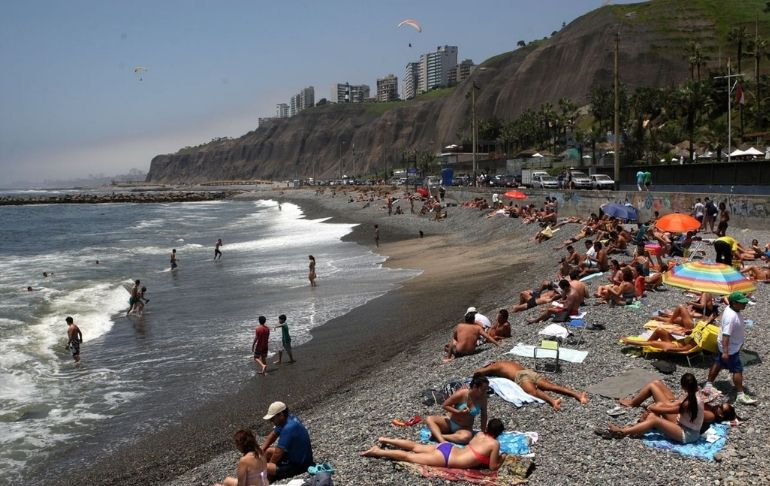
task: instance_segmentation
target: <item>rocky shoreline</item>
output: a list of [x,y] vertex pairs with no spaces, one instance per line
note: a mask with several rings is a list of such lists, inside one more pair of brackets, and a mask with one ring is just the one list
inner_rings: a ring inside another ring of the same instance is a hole
[[90,204],[113,203],[160,203],[206,201],[225,199],[241,191],[152,191],[130,192],[114,192],[110,194],[96,193],[83,193],[59,195],[37,196],[0,196],[0,206],[13,205],[58,204]]

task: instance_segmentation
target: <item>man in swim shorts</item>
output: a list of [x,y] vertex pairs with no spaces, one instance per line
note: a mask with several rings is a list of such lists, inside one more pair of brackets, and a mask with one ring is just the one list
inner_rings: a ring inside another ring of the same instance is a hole
[[136,305],[139,301],[140,295],[140,280],[136,279],[130,292],[129,305],[129,309],[125,312],[127,317],[134,309]]
[[497,346],[499,346],[497,340],[485,331],[481,325],[476,323],[475,318],[475,312],[469,312],[465,315],[464,322],[457,325],[453,333],[452,339],[445,347],[445,351],[447,355],[444,361],[447,362],[452,360],[457,357],[466,356],[475,353],[478,337],[483,337]]
[[214,256],[214,261],[218,260],[216,259],[221,259],[222,255],[220,248],[223,244],[221,237],[220,239],[218,239],[215,245]]
[[546,391],[552,392],[575,398],[579,402],[584,405],[588,402],[588,397],[586,392],[578,392],[569,388],[557,385],[549,381],[533,370],[525,368],[518,363],[511,361],[495,361],[475,371],[473,376],[495,376],[509,379],[513,381],[517,384],[528,394],[546,401],[554,410],[559,411],[562,399],[555,399],[549,395]]
[[254,359],[257,364],[261,366],[260,374],[265,375],[266,373],[267,364],[268,344],[270,331],[266,324],[267,321],[265,316],[259,316],[258,320],[260,324],[256,327],[254,340],[252,344],[252,350],[254,354]]
[[68,316],[65,320],[68,327],[67,333],[68,335],[67,349],[71,350],[73,359],[78,364],[80,360],[80,345],[82,342],[82,334],[78,326],[74,324],[73,318]]
[[569,281],[563,279],[558,283],[564,297],[561,306],[554,306],[549,308],[541,315],[535,318],[527,319],[527,323],[533,323],[543,321],[552,318],[554,322],[566,322],[570,320],[570,316],[578,315],[579,311],[579,307],[582,297],[578,295],[577,291],[570,285]]

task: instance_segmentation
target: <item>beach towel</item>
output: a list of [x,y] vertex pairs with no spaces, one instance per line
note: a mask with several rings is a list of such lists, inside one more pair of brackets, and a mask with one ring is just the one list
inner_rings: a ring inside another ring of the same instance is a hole
[[399,461],[395,462],[396,468],[427,478],[438,478],[448,481],[462,481],[473,484],[486,486],[511,485],[527,483],[527,477],[533,467],[532,459],[515,456],[505,456],[502,466],[496,471],[473,469],[458,469],[420,465]]
[[[530,453],[530,444],[531,440],[525,433],[517,432],[503,432],[498,438],[500,445],[500,453],[522,456]],[[420,431],[419,441],[428,444],[437,444],[437,442],[431,440],[431,432],[427,427],[423,427]],[[455,444],[455,447],[464,447],[463,445]],[[473,431],[477,433],[478,431]]]
[[684,444],[676,443],[666,438],[663,434],[656,432],[647,432],[642,436],[642,440],[645,445],[651,448],[670,451],[688,457],[693,457],[713,462],[715,454],[723,448],[726,443],[729,424],[723,423],[721,424],[712,424],[710,428],[701,436],[697,442],[689,444]]
[[601,395],[608,398],[619,399],[635,393],[652,381],[663,378],[663,376],[657,373],[642,369],[634,368],[616,376],[606,378],[599,383],[589,386],[587,390],[589,393]]
[[565,328],[557,324],[550,324],[538,332],[538,334],[543,336],[550,337],[560,338],[565,339],[569,336],[570,332]]
[[[559,360],[575,363],[582,363],[585,359],[589,351],[583,351],[560,347],[559,350]],[[518,343],[508,354],[512,354],[525,357],[534,358],[534,354],[535,346],[531,345],[526,345],[522,343]],[[556,351],[539,349],[538,354],[538,358],[548,358],[552,359],[556,357]]]
[[512,403],[517,407],[520,407],[527,403],[544,403],[544,401],[527,393],[516,383],[506,378],[496,377],[488,377],[490,388],[499,396],[506,401]]
[[581,278],[580,279],[581,282],[586,282],[592,279],[603,276],[606,274],[599,272],[597,273],[593,273],[585,276]]

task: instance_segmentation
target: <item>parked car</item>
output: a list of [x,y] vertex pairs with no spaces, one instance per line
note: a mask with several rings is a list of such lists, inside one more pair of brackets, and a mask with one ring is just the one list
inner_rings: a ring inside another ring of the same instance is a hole
[[575,170],[570,169],[568,174],[567,181],[571,180],[572,187],[580,189],[588,189],[592,187],[591,183],[591,179],[583,172]]
[[557,189],[559,186],[558,179],[553,176],[545,174],[539,174],[532,177],[532,187],[539,188],[550,188]]
[[612,190],[615,186],[615,181],[607,175],[603,174],[594,174],[590,176],[591,184],[592,189],[607,189]]

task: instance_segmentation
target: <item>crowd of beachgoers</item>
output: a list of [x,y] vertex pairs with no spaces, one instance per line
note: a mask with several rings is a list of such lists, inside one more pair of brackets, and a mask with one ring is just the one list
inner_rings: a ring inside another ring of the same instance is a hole
[[[682,481],[717,484],[755,481],[770,474],[770,461],[762,451],[769,438],[760,420],[770,379],[762,359],[769,344],[767,330],[770,232],[729,227],[725,208],[715,215],[700,200],[690,216],[700,224],[672,231],[658,214],[645,221],[622,220],[597,210],[582,217],[560,218],[557,199],[506,201],[481,197],[452,204],[452,194],[439,197],[388,188],[281,191],[271,197],[319,206],[336,216],[359,222],[383,254],[410,234],[419,241],[415,251],[457,253],[479,246],[507,272],[458,304],[457,321],[443,323],[421,341],[309,410],[290,413],[291,404],[277,398],[264,418],[277,426],[263,443],[238,437],[241,475],[257,478],[277,449],[265,447],[280,439],[286,424],[300,423],[313,458],[303,457],[317,481],[330,476],[336,484],[436,484],[450,479],[508,484],[512,477],[538,484],[637,484]],[[731,286],[702,292],[676,280],[683,265],[718,262],[739,275]],[[237,454],[224,454],[178,478],[173,484],[209,484],[234,470]],[[621,396],[600,389],[606,379],[638,371],[648,373],[620,387]],[[534,347],[547,354],[555,349],[576,359],[534,358]],[[293,443],[287,439],[279,453],[279,468],[285,465]],[[524,450],[512,450],[511,436],[525,441]],[[453,282],[433,282],[438,291]]]

